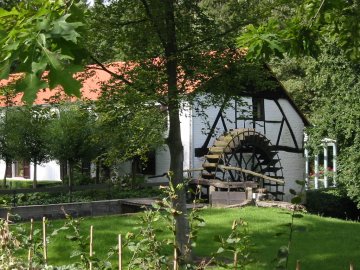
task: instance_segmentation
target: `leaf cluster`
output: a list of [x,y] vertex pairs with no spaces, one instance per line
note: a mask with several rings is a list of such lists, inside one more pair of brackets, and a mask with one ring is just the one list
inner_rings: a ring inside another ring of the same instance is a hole
[[[25,76],[16,83],[16,90],[24,93],[24,100],[30,103],[35,99],[38,89],[49,87],[52,89],[61,84],[65,92],[69,95],[80,96],[80,82],[73,78],[73,73],[80,70],[77,65],[80,60],[79,47],[77,43],[80,36],[79,32],[82,25],[80,22],[72,21],[81,16],[81,9],[76,1],[66,2],[59,0],[54,1],[21,1],[10,10],[0,9],[0,52],[1,79],[7,78],[10,72],[26,72]],[[46,71],[48,71],[46,80],[44,77]]]

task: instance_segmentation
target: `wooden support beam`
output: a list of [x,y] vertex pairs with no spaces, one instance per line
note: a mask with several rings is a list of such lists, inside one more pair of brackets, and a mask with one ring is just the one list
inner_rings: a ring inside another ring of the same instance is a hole
[[255,176],[274,182],[281,184],[285,184],[285,181],[283,180],[278,179],[268,176],[258,173],[254,172],[250,170],[244,169],[243,168],[230,166],[218,165],[219,168],[225,170],[233,170],[238,171]]
[[257,188],[259,184],[255,182],[250,181],[242,182],[229,182],[213,179],[194,179],[189,182],[192,184],[194,184],[206,186],[212,186],[218,188],[222,188],[226,189],[231,188],[237,189],[238,188],[244,188],[244,189],[248,187],[255,188]]

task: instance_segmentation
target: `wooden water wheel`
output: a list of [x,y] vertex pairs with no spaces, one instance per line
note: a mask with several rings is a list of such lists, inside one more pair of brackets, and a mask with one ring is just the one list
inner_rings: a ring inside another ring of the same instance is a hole
[[278,153],[274,151],[270,140],[260,133],[252,129],[235,129],[225,133],[216,139],[213,144],[205,158],[200,178],[196,182],[203,185],[212,186],[216,191],[227,190],[235,190],[233,191],[243,190],[247,187],[258,188],[263,188],[280,200],[283,194],[284,182],[283,171]]

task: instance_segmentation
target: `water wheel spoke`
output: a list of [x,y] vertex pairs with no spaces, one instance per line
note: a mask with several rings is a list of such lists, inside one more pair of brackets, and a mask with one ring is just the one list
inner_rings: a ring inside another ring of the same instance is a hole
[[209,153],[205,156],[205,160],[203,167],[207,172],[203,172],[203,178],[209,181],[215,181],[215,179],[219,179],[224,182],[228,181],[235,182],[256,182],[262,185],[271,192],[278,194],[284,189],[282,184],[283,174],[279,156],[277,152],[273,150],[273,146],[270,141],[263,135],[253,129],[238,128],[227,132],[217,138],[214,142],[213,146],[209,148]]

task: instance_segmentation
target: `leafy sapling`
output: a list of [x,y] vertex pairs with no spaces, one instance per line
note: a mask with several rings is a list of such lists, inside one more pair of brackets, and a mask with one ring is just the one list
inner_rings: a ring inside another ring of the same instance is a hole
[[293,189],[289,190],[292,195],[295,196],[291,199],[291,203],[293,204],[291,215],[291,222],[286,224],[285,224],[289,229],[288,244],[280,247],[277,254],[276,263],[277,261],[276,268],[278,270],[286,270],[288,269],[288,265],[291,245],[292,243],[293,233],[297,230],[294,225],[294,222],[296,218],[301,218],[304,216],[300,213],[304,211],[304,209],[301,205],[302,201],[303,201],[305,185],[306,185],[306,181],[302,180],[296,180],[296,183],[301,186],[301,191],[297,192]]

